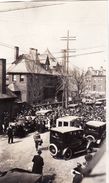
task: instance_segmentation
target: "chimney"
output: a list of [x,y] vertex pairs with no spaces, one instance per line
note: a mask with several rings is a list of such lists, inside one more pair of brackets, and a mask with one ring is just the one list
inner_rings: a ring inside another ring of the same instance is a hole
[[5,94],[6,92],[6,59],[1,58],[0,61],[0,93]]
[[38,50],[34,48],[30,48],[30,55],[32,60],[37,61],[38,55]]
[[18,59],[19,55],[19,47],[15,46],[14,49],[14,60],[16,61]]

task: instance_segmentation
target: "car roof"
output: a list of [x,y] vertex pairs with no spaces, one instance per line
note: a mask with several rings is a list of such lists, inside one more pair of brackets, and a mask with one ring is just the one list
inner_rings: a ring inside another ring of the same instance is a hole
[[51,131],[54,131],[64,133],[75,131],[79,131],[77,130],[81,131],[79,130],[84,131],[80,128],[74,127],[54,127],[56,128],[51,128]]
[[96,99],[96,101],[106,101],[106,98],[98,98],[100,99]]
[[67,115],[69,116],[64,116],[57,119],[57,121],[64,121],[69,122],[73,120],[75,120],[81,117],[77,116],[71,116]]
[[102,102],[100,101],[96,101],[95,104],[102,104]]
[[100,121],[89,121],[85,124],[92,126],[97,127],[103,126],[107,123]]
[[38,114],[43,115],[49,112],[52,112],[52,110],[38,110],[40,111],[36,111],[36,116]]

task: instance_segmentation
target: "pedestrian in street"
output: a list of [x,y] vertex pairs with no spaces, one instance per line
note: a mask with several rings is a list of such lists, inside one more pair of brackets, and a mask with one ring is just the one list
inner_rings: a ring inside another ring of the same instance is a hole
[[13,139],[14,133],[12,126],[10,125],[7,132],[8,138],[8,143],[13,143]]
[[83,177],[82,173],[81,173],[77,171],[72,172],[74,173],[74,177],[72,183],[81,183],[83,178]]
[[36,151],[38,151],[38,147],[40,144],[41,146],[43,142],[39,133],[40,132],[35,132],[33,136],[33,137],[35,144]]
[[42,151],[40,150],[38,150],[37,153],[38,154],[34,156],[32,160],[33,163],[32,172],[36,174],[42,174],[44,162],[42,157],[41,156]]
[[90,150],[87,150],[87,153],[84,158],[85,158],[85,163],[83,164],[88,165],[91,160],[92,160],[93,156],[90,152]]
[[83,172],[82,163],[81,165],[78,161],[77,164],[77,166],[73,169],[74,170],[70,172],[73,174],[73,179],[72,183],[81,183],[83,178]]
[[81,174],[82,170],[82,164],[78,162],[77,163],[77,167],[74,168],[74,170],[80,172]]

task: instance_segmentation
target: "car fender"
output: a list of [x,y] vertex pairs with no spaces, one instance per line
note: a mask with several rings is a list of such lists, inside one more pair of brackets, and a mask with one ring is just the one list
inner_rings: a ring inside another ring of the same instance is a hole
[[[49,149],[50,153],[52,156],[56,156],[58,153],[58,149],[56,145],[52,143],[49,145]],[[50,149],[52,146],[55,150],[55,153],[52,153]]]

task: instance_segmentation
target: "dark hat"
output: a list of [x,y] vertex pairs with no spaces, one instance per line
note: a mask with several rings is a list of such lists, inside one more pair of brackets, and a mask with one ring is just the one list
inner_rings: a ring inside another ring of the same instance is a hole
[[43,151],[39,150],[36,152],[40,155],[42,152]]
[[78,162],[77,163],[77,166],[81,166],[83,165]]

